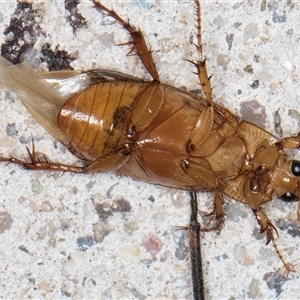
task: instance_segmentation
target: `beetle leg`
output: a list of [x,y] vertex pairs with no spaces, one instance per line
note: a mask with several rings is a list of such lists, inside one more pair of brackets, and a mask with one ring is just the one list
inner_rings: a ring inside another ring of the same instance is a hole
[[114,11],[107,8],[99,2],[93,0],[96,7],[100,10],[104,11],[113,18],[125,28],[132,37],[132,41],[125,44],[133,44],[134,48],[129,52],[130,55],[134,50],[142,62],[144,66],[150,74],[154,80],[159,81],[159,77],[157,69],[152,56],[152,51],[147,46],[143,34],[140,30],[136,30],[131,26],[129,22],[126,22],[119,16]]
[[26,169],[33,170],[37,170],[58,171],[63,172],[82,173],[86,172],[86,167],[84,166],[82,167],[70,165],[59,163],[54,163],[50,162],[44,154],[35,151],[35,145],[33,139],[32,142],[32,149],[31,151],[26,147],[28,153],[29,161],[29,162],[11,157],[8,158],[4,157],[0,157],[0,162],[5,162],[9,163],[16,164]]
[[[205,160],[195,160],[186,158],[188,159],[181,161],[181,167],[186,174],[190,176],[190,177],[197,185],[201,186],[207,190],[207,191],[211,191],[215,189],[218,185],[218,178],[215,173],[208,169]],[[208,222],[210,223],[214,220],[215,225],[210,228],[203,228],[200,230],[205,231],[219,230],[223,227],[225,214],[223,208],[224,200],[222,192],[216,190],[214,199],[214,207],[212,212],[207,216],[211,216],[211,220]]]
[[192,129],[187,148],[188,151],[196,151],[207,139],[209,135],[210,134],[214,119],[214,106],[209,103],[203,110],[199,116],[195,124],[193,129]]
[[214,197],[214,201],[213,208],[212,212],[204,216],[205,217],[211,217],[208,223],[208,225],[212,223],[214,224],[213,226],[206,228],[201,228],[202,231],[207,231],[220,230],[223,228],[225,220],[225,213],[223,207],[224,202],[224,198],[222,193],[218,191],[216,191]]
[[299,149],[300,147],[300,132],[296,135],[292,135],[294,136],[287,137],[279,141],[279,142],[282,146],[282,147],[286,148],[295,149]]
[[55,171],[64,172],[81,173],[85,173],[86,171],[86,167],[82,167],[64,164],[60,163],[56,163],[40,161],[39,159],[32,161],[28,162],[24,160],[17,159],[12,157],[6,158],[8,157],[0,157],[0,162],[5,162],[9,163],[16,164],[26,169],[31,170],[38,170]]
[[204,190],[210,191],[215,190],[215,187],[218,186],[218,178],[214,172],[208,169],[205,160],[194,160],[190,158],[186,158],[180,162],[180,165],[182,169],[195,183],[195,185],[203,187]]
[[104,156],[97,159],[92,162],[88,165],[86,167],[85,171],[86,173],[105,172],[114,171],[116,170],[126,163],[130,157],[130,155],[125,155],[116,153],[112,153],[114,154]]
[[195,46],[198,52],[199,57],[197,61],[195,62],[188,60],[187,61],[191,62],[196,68],[197,69],[196,73],[198,76],[200,84],[205,95],[207,100],[212,103],[212,89],[210,80],[211,76],[208,76],[208,74],[206,66],[206,60],[203,56],[202,32],[201,19],[201,5],[199,0],[195,0],[196,9],[196,19],[197,23],[196,27],[197,31],[196,33],[197,39],[197,43],[194,43]]
[[0,157],[0,162],[5,162],[9,163],[16,164],[26,169],[33,170],[57,171],[60,172],[84,173],[105,172],[114,171],[124,164],[130,157],[130,155],[125,155],[118,153],[114,153],[110,155],[106,155],[105,157],[101,157],[97,159],[82,167],[60,163],[56,163],[50,162],[45,154],[35,151],[35,147],[34,140],[32,140],[32,149],[31,151],[26,147],[28,154],[29,161],[17,159],[12,157]]
[[273,246],[278,256],[282,262],[286,270],[288,275],[289,272],[295,272],[294,268],[290,263],[286,262],[277,245],[275,239],[273,232],[275,231],[278,236],[278,233],[276,228],[271,222],[264,212],[261,210],[254,211],[255,215],[259,225],[260,225],[260,233],[262,233],[266,232],[266,236],[267,240],[266,245],[267,245],[272,241]]

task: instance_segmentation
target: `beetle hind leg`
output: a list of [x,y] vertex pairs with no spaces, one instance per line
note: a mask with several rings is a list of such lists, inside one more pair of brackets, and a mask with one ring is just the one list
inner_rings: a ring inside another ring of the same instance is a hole
[[116,13],[114,11],[107,8],[99,2],[93,0],[94,5],[101,11],[105,11],[108,15],[114,19],[125,28],[132,38],[132,41],[122,45],[129,44],[133,44],[133,49],[128,53],[130,54],[135,51],[138,56],[145,67],[154,80],[159,81],[159,77],[154,60],[153,61],[152,53],[151,49],[148,49],[143,34],[140,30],[135,30],[130,24],[130,23],[125,21]]
[[0,157],[0,162],[5,162],[9,164],[14,164],[19,165],[19,166],[29,170],[39,170],[54,171],[65,172],[80,173],[84,173],[86,172],[86,168],[84,165],[83,167],[64,164],[60,163],[56,163],[50,162],[45,154],[36,151],[35,148],[34,140],[32,140],[32,150],[30,150],[26,147],[28,155],[28,161],[15,158],[11,157]]

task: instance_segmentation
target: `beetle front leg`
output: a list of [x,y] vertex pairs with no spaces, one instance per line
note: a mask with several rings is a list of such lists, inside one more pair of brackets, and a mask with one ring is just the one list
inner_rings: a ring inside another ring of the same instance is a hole
[[294,268],[293,267],[290,263],[286,262],[277,245],[275,239],[274,234],[274,230],[278,236],[278,233],[276,227],[274,226],[266,215],[262,210],[256,210],[258,211],[253,210],[253,212],[254,212],[259,225],[260,225],[260,233],[262,233],[266,232],[266,236],[267,240],[266,245],[267,245],[272,241],[273,246],[278,256],[282,262],[286,269],[287,273],[287,275],[291,272],[295,272]]
[[135,51],[138,56],[143,64],[154,80],[159,81],[159,77],[157,69],[152,56],[152,51],[147,46],[143,34],[140,30],[136,30],[131,26],[129,22],[126,22],[117,14],[114,11],[107,8],[99,2],[93,0],[93,2],[98,9],[106,12],[126,29],[131,36],[132,37],[132,41],[124,44],[133,44],[134,48],[128,53]]

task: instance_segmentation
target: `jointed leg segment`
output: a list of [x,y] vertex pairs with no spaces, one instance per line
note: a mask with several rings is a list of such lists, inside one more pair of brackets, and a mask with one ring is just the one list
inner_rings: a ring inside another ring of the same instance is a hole
[[273,246],[278,256],[282,262],[286,269],[288,276],[289,272],[294,272],[296,272],[295,271],[292,265],[285,261],[276,243],[275,238],[273,233],[274,231],[278,234],[276,227],[274,226],[264,212],[260,210],[256,211],[254,211],[257,221],[260,226],[260,232],[262,233],[266,232],[267,241],[266,243],[267,245],[272,241]]
[[64,172],[81,173],[85,173],[86,171],[86,167],[82,167],[70,165],[59,163],[55,163],[49,162],[47,158],[44,154],[38,153],[35,150],[35,145],[33,140],[32,143],[32,149],[31,151],[26,147],[28,153],[29,161],[29,162],[11,157],[7,158],[8,157],[0,157],[0,162],[5,162],[9,163],[16,164],[26,169],[31,170],[40,170],[53,171]]
[[143,64],[154,80],[159,81],[159,76],[152,55],[152,51],[147,46],[143,34],[140,30],[136,30],[131,26],[129,22],[126,22],[112,10],[107,8],[100,3],[95,0],[93,0],[96,7],[100,10],[106,12],[126,29],[132,38],[132,42],[125,43],[127,44],[133,44],[134,48],[129,52],[135,51],[139,57]]
[[210,76],[208,76],[208,74],[206,66],[206,61],[203,55],[202,33],[201,18],[201,5],[199,0],[195,0],[196,10],[196,18],[197,24],[196,26],[197,30],[196,34],[197,38],[197,44],[193,44],[196,46],[198,53],[199,57],[197,61],[195,62],[188,60],[190,62],[197,68],[197,70],[196,74],[198,75],[199,81],[202,87],[202,89],[205,95],[207,100],[212,103],[212,89],[210,80]]
[[206,215],[205,217],[211,217],[208,223],[208,225],[212,223],[213,223],[213,226],[207,228],[203,228],[200,230],[204,231],[207,231],[220,230],[223,228],[225,220],[225,213],[223,207],[224,202],[224,198],[222,193],[218,191],[216,191],[214,197],[214,201],[213,208],[212,212]]

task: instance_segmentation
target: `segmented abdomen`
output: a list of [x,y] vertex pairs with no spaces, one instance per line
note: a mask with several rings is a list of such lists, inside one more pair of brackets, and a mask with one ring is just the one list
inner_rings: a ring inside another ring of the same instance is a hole
[[69,143],[69,147],[77,156],[82,158],[87,161],[92,161],[100,157],[106,156],[119,149],[124,148],[124,144],[126,136],[126,128],[136,96],[143,85],[142,83],[122,82],[118,83],[112,82],[98,83],[89,87],[81,93],[70,98],[62,107],[58,119],[58,125],[66,137],[66,139]]

